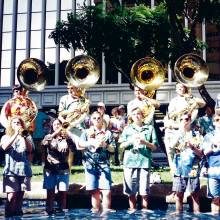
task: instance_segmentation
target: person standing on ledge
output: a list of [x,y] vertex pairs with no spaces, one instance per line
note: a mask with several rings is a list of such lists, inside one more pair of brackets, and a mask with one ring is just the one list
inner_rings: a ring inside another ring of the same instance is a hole
[[199,201],[200,179],[199,180],[201,170],[200,163],[201,159],[203,156],[203,152],[201,146],[203,139],[203,137],[199,131],[195,130],[191,127],[191,115],[186,112],[185,114],[181,116],[180,121],[176,142],[173,146],[174,153],[174,157],[173,162],[175,168],[173,172],[174,172],[172,191],[176,194],[176,212],[179,213],[183,212],[183,201],[184,193],[187,188],[191,195],[193,207],[193,213],[200,213]]
[[208,197],[212,199],[211,206],[211,210],[213,214],[215,214],[219,215],[220,213],[220,112],[219,112],[213,116],[213,123],[215,128],[214,131],[212,131],[206,134],[204,138],[203,147],[202,146],[205,156],[206,154],[208,164],[207,171],[208,182],[207,187]]
[[130,119],[132,123],[125,127],[119,139],[120,147],[125,149],[124,156],[123,164],[124,168],[124,180],[123,184],[124,192],[128,196],[129,200],[129,212],[134,212],[136,209],[137,193],[141,194],[142,202],[142,209],[143,211],[148,209],[148,199],[150,179],[150,173],[152,158],[152,151],[155,150],[158,144],[155,130],[153,126],[148,124],[148,125],[143,123],[144,119],[143,113],[140,108],[136,107],[130,110]]
[[[115,149],[115,143],[112,135],[110,131],[105,128],[102,115],[98,111],[94,111],[91,116],[91,122],[92,124],[90,128],[85,130],[81,136],[79,143],[78,149],[83,151],[83,163],[85,171],[86,185],[86,190],[91,191],[92,213],[102,212],[102,214],[113,211],[111,208],[111,187],[112,183],[110,167],[109,154],[110,152],[113,153]],[[102,204],[101,201],[101,193],[102,195]]]
[[6,130],[6,134],[1,138],[1,142],[0,144],[1,148],[5,151],[5,164],[3,172],[3,192],[7,193],[5,208],[5,217],[19,216],[23,215],[22,209],[23,197],[25,191],[31,191],[31,179],[32,173],[30,159],[33,148],[33,142],[31,137],[28,133],[25,127],[23,120],[20,117],[14,116],[9,120],[9,124]]

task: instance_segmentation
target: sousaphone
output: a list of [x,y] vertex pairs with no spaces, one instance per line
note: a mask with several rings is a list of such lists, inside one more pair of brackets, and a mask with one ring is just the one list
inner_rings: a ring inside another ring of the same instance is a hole
[[28,91],[39,91],[43,90],[46,84],[46,80],[47,68],[45,64],[42,61],[35,58],[29,58],[22,61],[19,65],[17,71],[17,77],[20,84],[23,88],[22,95],[15,97],[13,97],[6,102],[3,106],[1,113],[1,123],[4,127],[8,126],[9,119],[14,116],[18,116],[22,118],[28,130],[33,131],[33,122],[37,115],[38,111],[37,107],[35,103],[28,95]]

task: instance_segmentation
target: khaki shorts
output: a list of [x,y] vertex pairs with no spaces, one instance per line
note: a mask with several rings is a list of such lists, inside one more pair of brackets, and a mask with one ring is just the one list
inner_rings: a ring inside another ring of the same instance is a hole
[[16,192],[23,191],[30,191],[31,189],[31,177],[13,176],[3,176],[3,192],[6,193]]

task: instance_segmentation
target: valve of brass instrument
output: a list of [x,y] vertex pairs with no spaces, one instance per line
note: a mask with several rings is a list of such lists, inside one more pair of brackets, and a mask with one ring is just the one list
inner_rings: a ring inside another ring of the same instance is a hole
[[29,134],[28,130],[24,129],[20,129],[19,132],[19,133],[22,137],[26,138]]

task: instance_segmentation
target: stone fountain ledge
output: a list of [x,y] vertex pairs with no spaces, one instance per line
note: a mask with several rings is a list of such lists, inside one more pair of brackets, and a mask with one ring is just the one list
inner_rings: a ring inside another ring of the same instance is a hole
[[[172,189],[172,184],[165,184],[162,183],[158,184],[151,184],[150,189],[150,198],[154,199],[157,198],[162,198],[164,199],[166,203],[175,203],[175,199],[171,194],[170,196]],[[46,199],[46,190],[42,188],[42,182],[32,182],[31,185],[31,191],[27,192],[25,192],[25,194],[24,198],[27,199],[37,199],[39,200]],[[69,190],[68,193],[68,197],[81,197],[81,198],[90,196],[89,192],[85,190],[85,186],[82,184],[70,184]],[[122,183],[117,185],[113,185],[112,190],[112,200],[113,202],[116,197],[118,201],[120,198],[124,200],[125,198],[127,201],[127,195],[126,197],[123,193],[123,187]],[[200,196],[206,198],[206,185],[202,185],[201,188],[200,192]],[[0,182],[0,198],[6,198],[6,194],[4,192],[3,194],[2,186],[2,182]],[[188,195],[186,192],[184,197],[184,201],[186,204]]]

